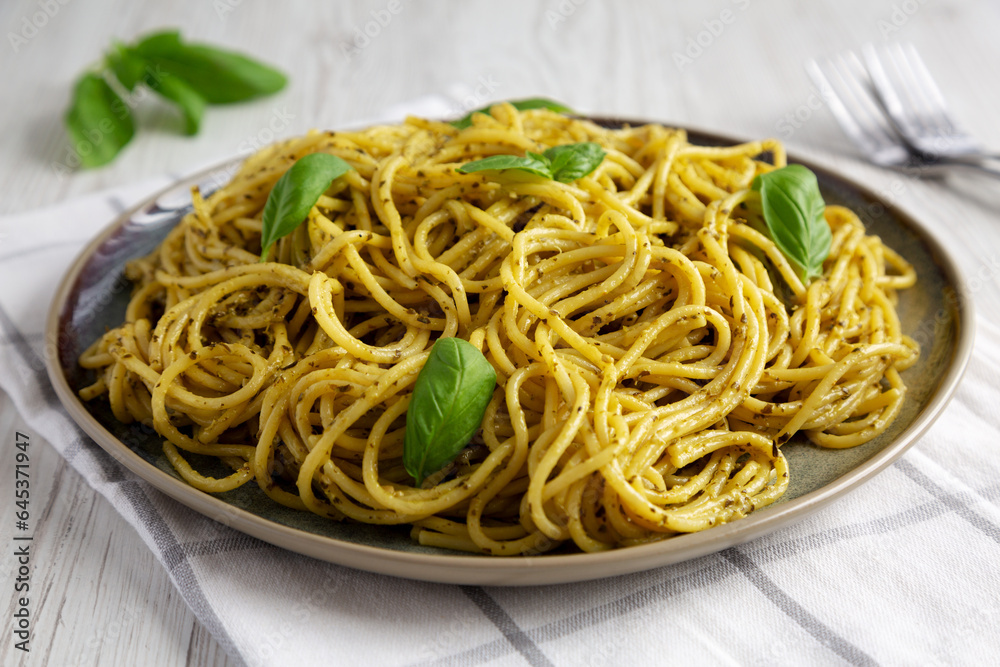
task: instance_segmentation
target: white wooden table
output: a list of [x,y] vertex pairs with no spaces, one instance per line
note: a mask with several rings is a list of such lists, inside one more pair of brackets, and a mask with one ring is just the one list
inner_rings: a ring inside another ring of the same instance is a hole
[[[845,139],[802,68],[807,58],[889,40],[913,41],[921,51],[964,124],[990,146],[1000,147],[1000,86],[994,85],[1000,59],[1000,4],[953,0],[844,1],[819,3],[749,0],[672,3],[571,0],[402,4],[392,1],[281,4],[255,0],[200,2],[22,0],[3,2],[0,15],[4,43],[0,45],[0,142],[0,215],[22,211],[144,178],[186,172],[195,165],[236,154],[247,144],[317,128],[337,128],[371,116],[387,106],[430,93],[457,94],[456,111],[498,99],[546,95],[589,113],[656,119],[746,137],[777,136],[786,140],[791,151],[844,171],[932,223],[993,217],[1000,204],[1000,184],[921,183],[864,164]],[[27,656],[13,649],[8,626],[13,606],[6,606],[0,664],[125,665],[228,664],[232,662],[202,628],[133,530],[50,448],[35,435],[32,460],[35,542],[32,652]],[[125,39],[164,26],[180,26],[186,36],[247,51],[289,73],[290,85],[279,95],[256,102],[208,109],[199,137],[177,135],[178,118],[151,98],[139,106],[139,134],[109,168],[64,174],[67,146],[61,119],[74,78],[116,37]],[[6,395],[0,395],[0,416],[3,571],[13,571],[9,543],[13,470],[8,468],[16,432],[27,429]]]

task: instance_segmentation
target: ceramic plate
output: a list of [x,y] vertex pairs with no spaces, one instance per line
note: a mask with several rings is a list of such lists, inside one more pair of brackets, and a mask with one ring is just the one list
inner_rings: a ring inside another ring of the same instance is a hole
[[[226,182],[240,162],[235,161],[179,182],[123,215],[86,247],[65,276],[51,307],[46,333],[58,342],[58,356],[47,359],[49,377],[71,417],[120,463],[163,492],[200,513],[267,542],[312,557],[373,572],[438,582],[489,585],[529,585],[573,582],[635,572],[686,560],[742,543],[798,521],[865,482],[900,457],[940,415],[957,386],[971,353],[974,326],[971,304],[965,297],[955,264],[926,228],[866,189],[824,169],[808,164],[817,174],[827,203],[845,205],[859,213],[868,228],[915,265],[920,279],[916,288],[902,292],[898,309],[904,330],[922,345],[920,361],[903,374],[910,390],[901,414],[884,435],[864,445],[848,450],[826,450],[793,440],[782,447],[790,466],[790,488],[779,502],[738,521],[693,534],[673,537],[657,543],[594,554],[556,553],[510,559],[458,553],[416,545],[409,537],[409,528],[338,523],[276,505],[253,484],[214,497],[190,487],[178,477],[164,457],[157,436],[148,428],[118,424],[104,401],[80,402],[76,391],[91,382],[76,364],[79,353],[106,330],[121,323],[131,287],[122,272],[126,261],[149,253],[189,209],[191,185],[199,184],[205,193]],[[739,141],[692,131],[691,142],[715,145],[733,144]]]

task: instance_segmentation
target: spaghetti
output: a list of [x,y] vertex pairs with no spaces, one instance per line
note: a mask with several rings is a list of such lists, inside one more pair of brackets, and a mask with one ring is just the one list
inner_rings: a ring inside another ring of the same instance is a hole
[[[123,325],[106,333],[81,356],[80,365],[97,371],[96,382],[80,392],[85,400],[105,395],[117,420],[150,424],[164,439],[164,453],[183,480],[206,492],[223,492],[253,481],[276,502],[338,520],[408,525],[421,544],[498,555],[539,553],[569,542],[588,552],[642,543],[731,521],[775,501],[788,487],[788,466],[778,446],[799,433],[821,447],[853,447],[882,433],[898,413],[907,389],[899,373],[917,360],[917,345],[900,331],[895,291],[915,284],[915,271],[845,208],[828,206],[824,214],[834,236],[822,277],[805,286],[773,242],[760,232],[749,189],[755,176],[785,164],[783,146],[774,139],[728,147],[692,146],[683,131],[652,124],[612,129],[544,110],[522,111],[501,103],[463,129],[421,118],[355,132],[313,133],[268,148],[248,159],[229,184],[205,197],[193,189],[193,209],[151,255],[126,266],[135,287]],[[435,339],[461,336],[481,350],[497,372],[497,386],[478,435],[454,462],[416,488],[401,462],[406,413],[413,385]],[[295,160],[316,151],[337,155],[355,167],[322,195],[303,225],[275,245],[270,262],[259,263],[262,209],[273,185]],[[608,155],[594,172],[570,184],[525,177],[455,171],[470,160],[586,141],[599,143]],[[223,474],[210,475],[200,454],[226,464]]]

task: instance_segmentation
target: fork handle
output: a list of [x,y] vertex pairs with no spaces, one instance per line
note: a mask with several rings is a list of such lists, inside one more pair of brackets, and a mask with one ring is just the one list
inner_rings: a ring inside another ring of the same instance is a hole
[[[936,158],[943,162],[962,164],[968,164],[972,166],[976,166],[982,163],[988,163],[992,162],[1000,165],[1000,154],[988,153],[978,153],[978,154],[943,156]],[[934,160],[935,156],[929,155],[928,160]]]
[[941,171],[950,167],[960,167],[973,170],[983,174],[1000,178],[1000,155],[982,155],[974,157],[959,157],[955,156],[939,157],[935,160],[926,162],[913,168],[917,172],[926,169],[934,171]]
[[984,156],[985,159],[964,161],[957,161],[953,163],[957,166],[960,166],[975,170],[986,175],[989,175],[1000,178],[1000,157]]

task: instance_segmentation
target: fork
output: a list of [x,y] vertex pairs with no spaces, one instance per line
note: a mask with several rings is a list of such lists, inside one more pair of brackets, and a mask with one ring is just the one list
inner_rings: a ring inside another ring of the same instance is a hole
[[[893,103],[881,98],[876,89],[878,76],[885,82],[891,80],[886,67],[882,66],[877,74],[868,70],[855,53],[847,52],[822,61],[811,60],[806,63],[807,70],[833,114],[847,135],[874,164],[929,175],[939,174],[942,167],[959,166],[971,168],[999,177],[1000,172],[979,160],[994,157],[981,151],[971,136],[959,130],[954,122],[950,121],[939,90],[924,67],[920,78],[912,77],[911,81],[920,80],[923,92],[920,123],[914,120],[917,116],[908,106],[912,93],[908,83],[907,94],[895,93]],[[894,123],[886,114],[890,104],[902,115],[910,119],[909,123]],[[877,69],[882,64],[874,47],[870,47],[870,65]],[[920,146],[903,133],[903,125],[912,129],[914,138],[921,136]],[[925,87],[928,80],[933,88]],[[906,63],[913,67],[908,56]],[[949,121],[946,125],[941,118]]]
[[968,159],[996,159],[1000,156],[986,152],[972,135],[963,130],[953,119],[943,95],[913,44],[888,44],[879,48],[869,43],[862,50],[877,95],[899,132],[913,148],[926,156]]
[[878,165],[888,167],[905,167],[916,166],[918,160],[908,148],[882,112],[872,90],[870,80],[860,59],[851,51],[827,59],[822,66],[818,60],[809,60],[806,64],[807,71],[819,89],[821,96],[849,138],[858,146],[868,159]]

